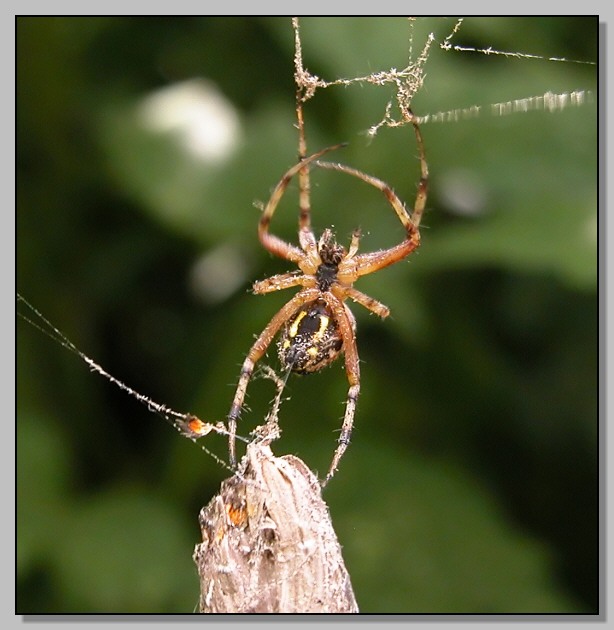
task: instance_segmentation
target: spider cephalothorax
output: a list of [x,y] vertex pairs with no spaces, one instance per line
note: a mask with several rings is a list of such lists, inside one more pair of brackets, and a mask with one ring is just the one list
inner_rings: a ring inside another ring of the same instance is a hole
[[[338,443],[326,480],[332,477],[349,442],[360,388],[360,368],[355,336],[356,328],[354,316],[344,301],[349,298],[383,318],[389,315],[388,307],[354,288],[353,284],[359,277],[379,270],[403,259],[418,247],[420,242],[419,224],[426,204],[428,172],[421,133],[416,120],[412,117],[419,153],[421,176],[412,214],[408,214],[403,203],[385,182],[342,164],[318,161],[324,154],[341,146],[330,147],[308,157],[304,157],[281,178],[264,209],[258,225],[259,240],[267,250],[296,264],[300,270],[271,277],[253,284],[254,293],[261,294],[298,286],[302,287],[275,315],[256,340],[244,361],[234,399],[228,416],[230,437],[229,446],[231,463],[235,464],[235,445],[236,423],[242,408],[248,384],[256,364],[279,333],[278,350],[281,363],[285,369],[304,374],[317,371],[328,365],[343,352],[349,386],[343,423]],[[359,254],[360,231],[353,232],[348,250],[338,244],[331,229],[325,229],[318,241],[311,228],[311,219],[309,175],[311,165],[352,175],[379,189],[384,195],[404,227],[405,237],[401,243],[388,249]],[[268,231],[272,216],[291,179],[299,174],[299,246],[288,243]],[[305,156],[305,146],[302,113],[299,107],[299,152]]]

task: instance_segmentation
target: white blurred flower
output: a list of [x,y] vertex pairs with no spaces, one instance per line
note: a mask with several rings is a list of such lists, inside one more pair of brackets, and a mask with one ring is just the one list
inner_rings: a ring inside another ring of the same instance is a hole
[[212,304],[222,302],[233,294],[246,282],[248,267],[243,253],[238,245],[224,244],[206,253],[193,265],[190,275],[190,287],[193,295],[205,303]]
[[459,168],[440,175],[438,183],[440,196],[449,212],[467,217],[482,215],[487,209],[488,197],[486,188],[477,176],[472,172],[466,169]]
[[144,126],[150,131],[160,133],[175,133],[184,149],[195,158],[208,162],[223,162],[230,156],[240,141],[240,123],[238,113],[232,104],[212,82],[202,79],[193,79],[159,89],[143,99],[139,112]]

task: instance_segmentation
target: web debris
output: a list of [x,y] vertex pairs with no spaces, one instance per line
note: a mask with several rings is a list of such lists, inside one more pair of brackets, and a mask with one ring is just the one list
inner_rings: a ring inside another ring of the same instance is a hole
[[299,19],[295,17],[292,21],[295,37],[295,80],[299,90],[300,100],[304,102],[312,98],[318,88],[325,88],[340,85],[346,86],[356,83],[368,83],[378,86],[389,84],[396,86],[396,102],[401,117],[396,119],[392,113],[393,107],[393,101],[389,101],[386,107],[384,118],[368,130],[368,136],[374,136],[381,126],[395,127],[410,123],[414,117],[410,107],[413,97],[422,87],[425,76],[424,68],[428,58],[431,45],[435,39],[434,34],[430,33],[417,59],[412,62],[413,37],[413,25],[416,18],[408,18],[410,26],[409,43],[409,57],[408,64],[404,69],[400,70],[393,68],[350,79],[342,78],[331,81],[326,81],[308,71],[303,64],[300,34]]
[[448,35],[439,41],[433,32],[429,33],[417,58],[413,61],[413,35],[416,18],[408,18],[409,30],[408,45],[409,53],[407,66],[401,70],[394,68],[348,79],[342,78],[328,81],[308,72],[303,63],[299,18],[295,17],[292,21],[295,39],[295,78],[301,103],[311,99],[319,88],[365,83],[380,86],[391,84],[395,86],[396,92],[394,99],[387,102],[382,119],[367,130],[368,137],[374,137],[381,127],[399,127],[415,121],[419,124],[450,122],[479,117],[485,113],[495,116],[502,116],[538,110],[550,112],[561,111],[570,107],[578,107],[594,102],[593,93],[589,90],[577,90],[558,94],[548,91],[543,94],[497,103],[486,106],[477,105],[418,116],[412,113],[411,104],[414,97],[422,88],[426,76],[425,67],[435,42],[443,52],[475,53],[488,56],[493,55],[533,61],[562,62],[596,66],[595,62],[540,55],[530,53],[503,51],[490,46],[481,48],[452,43],[453,39],[460,31],[464,18],[459,18]]

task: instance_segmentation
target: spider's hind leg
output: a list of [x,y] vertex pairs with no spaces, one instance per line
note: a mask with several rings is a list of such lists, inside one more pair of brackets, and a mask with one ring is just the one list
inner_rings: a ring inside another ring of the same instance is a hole
[[252,346],[242,365],[239,380],[230,410],[227,417],[229,437],[229,459],[232,466],[236,466],[236,445],[235,447],[237,422],[243,406],[248,385],[253,373],[256,364],[266,352],[281,327],[296,311],[302,304],[317,297],[318,293],[316,289],[305,288],[288,301],[273,317],[259,336]]
[[360,372],[359,359],[355,336],[355,319],[350,309],[343,303],[339,302],[338,304],[331,304],[344,342],[345,365],[349,386],[346,403],[343,422],[337,445],[329,470],[321,485],[324,486],[328,483],[338,469],[340,461],[350,442],[357,402],[360,391]]
[[350,442],[357,401],[360,391],[360,382],[358,378],[349,388],[347,397],[345,413],[342,427],[337,446],[328,472],[324,480],[321,485],[324,487],[334,475],[338,468],[340,461],[346,450]]

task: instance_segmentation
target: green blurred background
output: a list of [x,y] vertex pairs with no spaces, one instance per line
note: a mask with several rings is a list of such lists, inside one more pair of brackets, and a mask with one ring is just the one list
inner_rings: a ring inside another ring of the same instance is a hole
[[[422,127],[432,177],[421,250],[404,262],[360,281],[358,288],[391,307],[392,316],[384,322],[355,305],[363,382],[352,444],[325,493],[362,612],[429,613],[596,612],[598,607],[597,238],[597,120],[595,103],[554,113],[538,112],[502,117],[489,116],[488,104],[553,92],[596,89],[596,66],[447,52],[432,44],[424,87],[412,104],[418,115],[481,104],[486,112],[477,119]],[[109,372],[156,401],[218,421],[227,413],[242,360],[254,337],[292,292],[251,296],[250,282],[292,268],[264,251],[256,239],[257,207],[296,158],[292,29],[287,18],[28,18],[17,19],[17,287],[22,294]],[[169,426],[22,320],[18,320],[18,471],[17,608],[20,613],[87,612],[192,612],[199,586],[190,554],[199,538],[198,512],[213,496],[228,472]],[[411,207],[419,175],[412,129],[383,129],[370,143],[363,132],[381,119],[392,89],[365,85],[319,91],[305,109],[309,149],[350,141],[334,158],[386,180]],[[306,67],[327,80],[407,65],[409,23],[399,18],[303,19],[303,51]],[[334,451],[347,388],[342,361],[317,375],[291,378],[280,416],[283,434],[273,451],[298,455],[323,475]],[[597,18],[468,18],[452,43],[596,62]],[[220,158],[196,158],[177,134],[146,127],[144,113],[156,90],[201,78],[203,93],[223,95],[235,133],[235,146]],[[342,243],[360,225],[363,251],[386,247],[403,239],[400,224],[378,191],[342,174],[315,171],[312,180],[313,227],[334,226]],[[263,416],[274,391],[269,381],[253,380],[240,430],[245,436]],[[272,226],[278,235],[296,239],[297,185],[291,185]],[[432,30],[440,42],[452,29],[455,19],[419,19],[412,38],[415,57]],[[205,445],[225,459],[226,441],[213,435]]]

